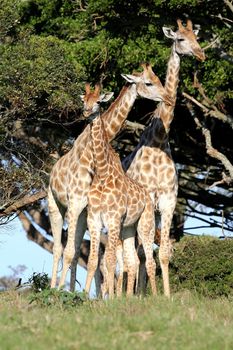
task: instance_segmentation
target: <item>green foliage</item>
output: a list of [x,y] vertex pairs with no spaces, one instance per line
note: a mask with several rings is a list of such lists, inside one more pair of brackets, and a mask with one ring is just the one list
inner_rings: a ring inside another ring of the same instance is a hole
[[68,291],[53,289],[50,288],[50,282],[47,273],[33,273],[33,274],[26,283],[26,286],[29,282],[32,292],[29,296],[29,304],[34,303],[41,307],[45,307],[52,306],[62,308],[68,308],[77,306],[83,303],[85,298],[85,294],[81,293],[74,292],[72,293]]
[[16,113],[22,116],[29,115],[33,113],[37,115],[43,114],[54,113],[63,111],[70,112],[80,108],[80,101],[79,94],[83,88],[81,84],[84,78],[84,70],[79,66],[74,67],[67,59],[64,46],[61,41],[53,37],[39,37],[33,35],[19,42],[15,45],[3,45],[0,49],[1,53],[0,74],[1,85],[0,88],[0,100],[3,106],[8,106],[12,113]]
[[12,41],[10,40],[16,33],[17,28],[19,25],[20,18],[19,7],[19,1],[17,0],[1,0],[0,5],[0,41],[3,42]]
[[38,292],[38,291],[31,294],[30,293],[29,299],[29,303],[37,303],[35,304],[41,307],[48,307],[50,306],[67,309],[66,308],[76,307],[80,305],[84,302],[86,296],[82,293],[72,292],[61,290],[47,288]]
[[[6,76],[5,80],[0,68],[0,78],[3,78],[5,94],[1,93],[3,100],[7,100],[9,94],[11,99],[9,103],[20,105],[19,112],[30,110],[36,113],[40,108],[40,103],[47,101],[47,108],[51,111],[61,110],[72,111],[81,106],[77,103],[79,99],[73,84],[77,85],[76,91],[80,89],[86,73],[87,80],[95,82],[101,79],[105,80],[105,86],[119,89],[122,84],[120,73],[127,73],[138,68],[141,61],[151,61],[155,66],[155,70],[160,77],[165,77],[164,61],[168,60],[170,43],[164,36],[161,29],[162,25],[176,26],[175,20],[186,12],[192,18],[193,22],[201,25],[201,41],[208,41],[218,36],[217,44],[207,51],[208,58],[204,64],[198,66],[199,78],[210,97],[219,98],[218,90],[222,90],[221,99],[232,98],[232,93],[230,89],[230,78],[232,74],[232,64],[226,58],[231,52],[233,38],[231,28],[219,20],[214,20],[220,13],[229,18],[228,7],[222,3],[221,7],[218,1],[206,1],[176,0],[164,1],[158,0],[137,2],[139,1],[94,0],[79,2],[64,0],[31,0],[21,1],[11,0],[9,5],[4,0],[5,8],[1,7],[0,16],[3,22],[10,22],[4,26],[8,28],[15,27],[17,47],[4,47],[2,69]],[[192,92],[193,66],[193,61],[187,59],[182,66],[182,73],[181,86]],[[15,93],[9,89],[9,85],[17,85]],[[7,60],[12,68],[8,73]],[[30,36],[22,41],[26,34]],[[206,21],[207,12],[210,20]],[[18,63],[14,57],[19,57]],[[7,31],[2,34],[7,35]],[[64,81],[64,86],[60,83]]]
[[174,291],[184,289],[194,290],[199,293],[209,297],[226,296],[233,296],[233,240],[221,240],[209,237],[202,236],[198,237],[184,237],[180,242],[175,245],[174,255],[170,264],[171,278],[171,286]]
[[49,288],[49,281],[48,274],[44,273],[36,273],[34,272],[32,276],[29,278],[28,283],[30,283],[32,290],[36,293],[44,290]]

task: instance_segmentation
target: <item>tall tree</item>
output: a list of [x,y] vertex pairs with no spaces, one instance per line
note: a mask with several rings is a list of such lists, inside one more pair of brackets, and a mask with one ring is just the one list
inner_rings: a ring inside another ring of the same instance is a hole
[[[143,61],[151,62],[156,72],[161,78],[165,77],[170,44],[163,36],[162,25],[176,26],[176,18],[184,19],[190,17],[194,23],[200,27],[200,36],[199,40],[206,49],[207,61],[203,64],[193,63],[192,58],[182,63],[177,105],[170,133],[170,143],[179,174],[179,194],[173,231],[182,230],[184,220],[188,217],[199,217],[203,222],[203,226],[219,227],[233,231],[232,222],[232,95],[232,44],[233,40],[232,27],[232,4],[227,0],[220,2],[216,0],[171,0],[164,2],[160,0],[129,1],[103,0],[78,1],[58,0],[3,0],[0,5],[0,117],[0,213],[4,223],[11,213],[23,209],[40,208],[40,202],[34,200],[45,197],[49,174],[52,164],[72,146],[74,138],[78,136],[85,126],[81,113],[81,101],[79,97],[84,87],[84,81],[95,82],[100,81],[107,90],[115,90],[116,96],[123,84],[119,72],[131,73]],[[133,150],[138,141],[141,132],[150,120],[148,115],[154,108],[153,104],[142,100],[137,102],[124,129],[113,144],[123,158]],[[46,215],[44,209],[41,215]]]

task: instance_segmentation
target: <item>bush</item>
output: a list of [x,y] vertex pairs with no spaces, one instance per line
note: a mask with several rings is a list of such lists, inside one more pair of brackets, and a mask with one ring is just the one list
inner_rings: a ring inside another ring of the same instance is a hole
[[46,289],[30,294],[29,299],[29,304],[34,303],[39,306],[42,307],[48,307],[53,306],[55,307],[67,309],[67,308],[76,307],[82,304],[85,300],[85,293],[71,292],[63,290],[54,289],[46,288]]
[[170,281],[172,290],[176,291],[184,289],[194,290],[208,297],[227,296],[233,295],[233,239],[220,240],[212,237],[201,236],[199,237],[184,237],[180,242],[175,244],[175,250],[170,265]]
[[68,308],[77,306],[83,303],[85,299],[85,293],[71,292],[63,290],[53,289],[49,288],[49,279],[47,274],[43,273],[33,273],[33,275],[29,278],[28,283],[30,284],[32,292],[29,296],[29,303],[33,303],[33,302],[42,307],[53,306],[63,308]]
[[0,49],[1,56],[0,69],[0,78],[1,82],[0,93],[0,101],[5,108],[14,115],[27,116],[31,119],[34,114],[38,116],[67,114],[71,112],[75,112],[81,108],[81,101],[79,95],[83,89],[83,81],[85,77],[84,70],[79,64],[75,66],[68,61],[65,45],[62,41],[52,37],[41,37],[32,35],[25,38],[14,45],[3,45]]

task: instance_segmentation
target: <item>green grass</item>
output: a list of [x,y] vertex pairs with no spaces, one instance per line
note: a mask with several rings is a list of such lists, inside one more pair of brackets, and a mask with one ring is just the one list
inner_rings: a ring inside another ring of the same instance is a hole
[[87,301],[75,307],[65,307],[58,303],[54,306],[42,307],[35,302],[30,304],[25,296],[19,295],[15,292],[5,292],[0,294],[0,350],[27,350],[48,349],[65,350],[112,349],[127,350],[172,349],[176,350],[183,349],[193,349],[197,350],[206,349],[233,349],[233,301],[222,298],[209,299],[186,292],[174,294],[170,301],[162,296],[156,298],[150,297],[140,299],[136,297],[125,299],[109,301]]

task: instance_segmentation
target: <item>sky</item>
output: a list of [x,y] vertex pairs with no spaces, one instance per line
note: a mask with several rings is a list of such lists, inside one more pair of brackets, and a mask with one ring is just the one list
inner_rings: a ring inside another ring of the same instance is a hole
[[[0,225],[0,277],[12,275],[12,271],[8,266],[15,268],[19,265],[24,265],[28,268],[18,277],[22,277],[22,282],[27,282],[34,272],[39,273],[47,273],[49,277],[51,277],[52,267],[52,255],[35,243],[27,239],[26,234],[18,218],[15,218],[14,220],[5,225]],[[76,282],[76,290],[81,291],[84,289],[86,276],[86,271],[78,265],[77,278],[81,286],[80,288]],[[198,231],[204,234],[209,234],[219,236],[223,235],[221,229],[217,228],[212,228],[210,229],[202,229]],[[185,221],[185,228],[197,225],[200,225],[200,221],[197,222],[193,219]],[[94,295],[94,281],[91,290],[91,295]],[[69,281],[69,273],[66,280]],[[195,233],[193,230],[189,232]]]
[[[28,240],[25,232],[19,219],[15,218],[14,220],[5,225],[0,226],[0,277],[12,275],[12,271],[9,266],[15,268],[19,265],[24,265],[28,268],[18,276],[22,278],[22,283],[27,282],[34,272],[39,273],[47,273],[49,277],[51,277],[52,269],[53,256],[34,242]],[[84,289],[86,276],[86,271],[82,267],[78,266],[77,275],[77,279],[81,285],[81,289],[76,282],[76,290],[81,291]],[[67,282],[69,281],[70,273],[67,273]],[[94,285],[91,289],[91,294],[94,294]]]

